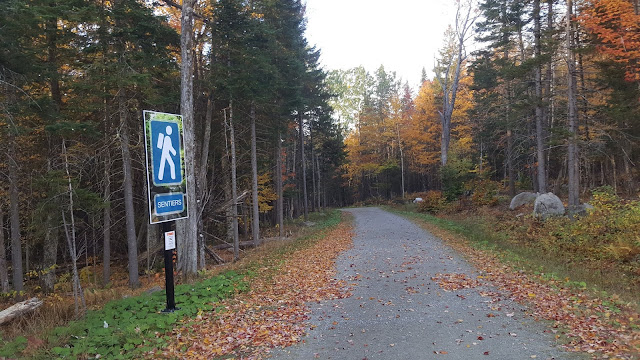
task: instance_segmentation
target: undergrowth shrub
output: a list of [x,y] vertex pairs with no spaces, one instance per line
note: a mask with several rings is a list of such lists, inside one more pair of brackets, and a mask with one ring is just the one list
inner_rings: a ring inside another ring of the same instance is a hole
[[545,246],[571,252],[574,257],[590,260],[628,263],[639,259],[640,251],[640,202],[636,201],[625,202],[620,199],[610,187],[604,187],[593,190],[592,209],[589,214],[574,221],[562,218],[545,222],[542,242]]
[[471,199],[473,206],[493,206],[497,205],[499,200],[498,196],[500,185],[498,182],[487,179],[475,179],[466,183],[465,188],[472,192]]
[[422,197],[423,201],[418,203],[417,208],[418,212],[425,213],[438,213],[445,205],[446,201],[441,191],[432,190],[425,193]]

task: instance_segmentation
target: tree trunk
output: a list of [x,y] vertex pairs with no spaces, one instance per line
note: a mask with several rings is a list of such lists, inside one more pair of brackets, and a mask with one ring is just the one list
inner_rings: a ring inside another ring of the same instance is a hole
[[4,293],[9,292],[9,281],[7,264],[6,257],[5,237],[4,216],[3,209],[0,204],[0,290]]
[[22,315],[33,311],[40,307],[44,302],[36,298],[33,298],[17,303],[4,310],[0,312],[0,325],[7,323],[18,317]]
[[312,212],[316,211],[316,196],[317,190],[316,183],[315,160],[314,148],[313,135],[313,121],[311,120],[309,121],[310,133],[310,145],[311,151],[310,155],[311,163],[312,186],[312,202],[311,206]]
[[230,139],[231,161],[231,186],[232,202],[231,206],[232,210],[232,225],[234,248],[234,261],[239,260],[239,242],[238,225],[237,192],[237,182],[236,167],[237,169],[236,157],[235,136],[233,120],[233,100],[231,100],[229,106],[229,125]]
[[276,203],[277,221],[279,233],[280,238],[284,236],[284,208],[282,170],[282,141],[281,136],[279,131],[277,140],[276,157],[276,187],[277,199]]
[[534,6],[533,14],[534,20],[534,32],[535,44],[534,42],[536,64],[535,73],[535,114],[536,136],[536,149],[537,173],[538,191],[541,193],[546,193],[546,169],[544,149],[544,138],[542,92],[542,75],[541,52],[541,47],[540,0],[534,0],[533,6]]
[[442,128],[441,141],[441,165],[444,166],[448,163],[448,152],[450,141],[450,119],[445,119],[443,114],[441,117]]
[[[58,237],[58,228],[57,224],[54,224],[54,219],[53,215],[50,211],[46,216],[45,225],[45,235],[43,251],[43,269],[44,273],[41,278],[42,280],[42,287],[45,293],[50,293],[54,291],[54,286],[56,281],[55,270],[54,268],[57,263]],[[53,170],[51,164],[53,155],[49,153],[47,161],[47,171],[49,172]],[[49,138],[49,149],[53,148]]]
[[69,232],[68,225],[66,221],[65,211],[62,209],[62,215],[65,232],[72,264],[74,301],[75,307],[75,316],[77,317],[86,311],[86,304],[78,273],[77,262],[79,255],[77,249],[76,232],[74,210],[73,190],[65,141],[63,140],[62,145],[62,149],[65,161],[65,169],[68,185],[68,194],[69,200],[68,209],[70,216],[71,224],[71,232]]
[[8,156],[10,199],[11,245],[13,281],[13,289],[18,292],[23,291],[23,278],[22,255],[20,227],[19,210],[18,170],[18,166],[16,156],[16,142],[14,134],[10,134],[8,144]]
[[398,124],[396,124],[396,128],[398,141],[400,155],[401,169],[401,181],[402,195],[402,199],[406,198],[405,197],[405,174],[404,163],[403,148],[399,130],[399,128]]
[[569,133],[568,156],[568,179],[569,207],[573,207],[580,204],[579,193],[579,163],[577,137],[577,111],[576,107],[577,87],[575,73],[575,63],[573,26],[572,22],[573,12],[573,0],[567,0],[566,27],[566,38],[568,89],[567,97],[568,103],[568,129]]
[[512,131],[509,127],[507,130],[507,164],[508,178],[509,194],[512,198],[516,195],[515,180],[514,168],[513,163],[513,138]]
[[137,258],[137,241],[135,225],[135,216],[133,190],[133,172],[129,141],[129,137],[127,121],[128,113],[126,106],[125,92],[124,88],[120,88],[118,96],[120,123],[120,132],[119,136],[123,161],[123,175],[124,179],[123,184],[124,193],[125,223],[127,240],[128,260],[129,284],[131,288],[136,288],[140,286],[138,265]]
[[[457,5],[456,22],[455,26],[456,32],[456,52],[451,59],[450,63],[446,64],[447,70],[443,78],[441,74],[438,78],[443,90],[443,106],[440,115],[442,125],[441,146],[441,164],[446,166],[448,159],[448,153],[450,141],[451,121],[452,115],[455,105],[463,64],[466,58],[465,42],[467,39],[467,33],[473,26],[478,15],[472,15],[472,7],[470,1],[466,5],[459,1]],[[452,65],[454,72],[453,78],[449,79],[449,73],[451,70]]]
[[230,149],[229,141],[227,137],[228,125],[226,115],[226,109],[225,112],[224,124],[225,142],[225,154],[221,158],[221,165],[223,176],[223,184],[225,199],[225,203],[230,204],[225,208],[226,220],[226,242],[234,243],[234,234],[232,218],[234,217],[233,212],[233,207],[232,205],[235,201],[232,196],[231,183],[230,158]]
[[304,143],[303,120],[302,114],[299,110],[298,114],[299,124],[299,135],[300,149],[301,159],[300,159],[302,171],[302,176],[303,200],[302,202],[304,214],[304,220],[307,221],[308,219],[308,197],[307,193],[306,172],[305,154],[304,147]]
[[209,167],[209,154],[213,116],[214,100],[212,92],[208,95],[205,119],[205,127],[202,144],[200,159],[200,164],[198,174],[197,193],[197,197],[199,201],[199,211],[197,215],[198,219],[198,233],[199,235],[197,239],[198,253],[198,269],[204,269],[206,266],[206,258],[205,260],[206,247],[204,234],[203,211],[208,201],[207,198],[208,185],[207,178]]
[[199,206],[196,196],[196,172],[195,165],[196,145],[193,97],[193,21],[195,0],[183,0],[182,4],[181,27],[181,104],[180,108],[183,118],[185,175],[186,179],[186,200],[190,213],[190,217],[176,223],[180,237],[177,241],[178,255],[177,269],[187,277],[194,276],[197,272],[198,259],[197,254],[197,233]]
[[45,226],[46,226],[43,253],[43,269],[45,272],[42,277],[43,290],[47,293],[53,292],[56,279],[54,268],[57,262],[58,234],[57,226],[53,226],[53,217],[49,212],[46,217],[46,221]]
[[320,156],[316,155],[316,166],[317,176],[318,182],[317,180],[318,194],[318,211],[323,211],[323,208],[321,200],[322,188],[321,175],[319,157]]
[[111,158],[110,151],[108,148],[105,152],[104,169],[104,187],[103,196],[105,204],[103,211],[103,280],[103,287],[110,283],[110,259],[111,223],[111,209],[110,205],[111,193],[111,182],[110,178],[111,174]]
[[255,109],[255,103],[253,100],[251,103],[250,115],[251,137],[251,158],[252,180],[252,232],[254,244],[257,247],[260,243],[259,211],[258,184],[257,159],[257,147]]

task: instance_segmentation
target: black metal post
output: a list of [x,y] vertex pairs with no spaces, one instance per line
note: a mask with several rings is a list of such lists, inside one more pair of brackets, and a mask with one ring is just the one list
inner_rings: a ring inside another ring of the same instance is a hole
[[[173,266],[173,257],[174,249],[168,250],[164,249],[165,271],[165,282],[166,294],[167,308],[162,311],[165,312],[173,312],[176,310],[178,310],[175,305],[174,285]],[[162,240],[163,244],[165,240],[165,233],[171,231],[175,222],[175,221],[162,222]]]

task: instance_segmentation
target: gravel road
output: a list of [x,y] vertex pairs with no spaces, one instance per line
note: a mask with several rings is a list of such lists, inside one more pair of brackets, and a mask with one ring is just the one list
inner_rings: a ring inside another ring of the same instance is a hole
[[563,352],[555,342],[554,336],[544,323],[533,321],[522,306],[510,301],[505,294],[500,301],[479,294],[498,291],[486,283],[454,291],[444,291],[432,277],[443,276],[438,274],[465,274],[466,278],[476,280],[479,273],[439,239],[405,219],[377,208],[359,208],[346,210],[354,215],[356,224],[353,248],[340,256],[336,263],[339,277],[352,285],[353,297],[311,305],[313,329],[301,344],[272,352],[272,359],[339,359],[343,360],[416,359],[577,359],[577,355]]

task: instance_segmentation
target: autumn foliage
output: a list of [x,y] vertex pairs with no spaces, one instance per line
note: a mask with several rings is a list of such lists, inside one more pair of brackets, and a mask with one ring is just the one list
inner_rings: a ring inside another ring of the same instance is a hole
[[640,81],[640,15],[636,14],[632,4],[624,0],[589,0],[580,18],[585,29],[597,39],[596,45],[598,50],[605,56],[625,67],[625,77],[627,81]]

